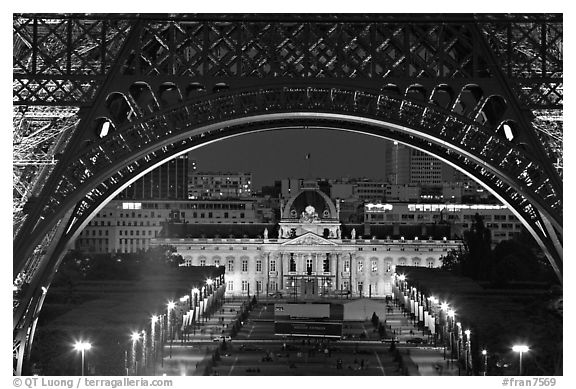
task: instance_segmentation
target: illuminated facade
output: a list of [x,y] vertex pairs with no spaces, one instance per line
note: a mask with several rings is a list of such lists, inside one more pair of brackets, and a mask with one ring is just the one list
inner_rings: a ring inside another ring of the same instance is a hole
[[153,244],[174,246],[185,261],[184,266],[226,266],[225,277],[228,295],[267,294],[279,291],[283,294],[305,299],[348,294],[379,297],[392,294],[392,275],[397,265],[436,267],[441,265],[440,258],[451,249],[459,248],[460,241],[444,239],[416,238],[412,239],[360,238],[353,228],[345,237],[339,220],[338,209],[324,193],[309,186],[298,191],[282,207],[282,217],[279,225],[271,225],[258,233],[259,237],[239,238],[176,238],[170,237],[153,239]]
[[219,224],[234,225],[252,224],[260,222],[254,199],[237,199],[236,200],[154,201],[132,201],[114,200],[107,204],[85,227],[75,241],[75,248],[84,252],[103,253],[116,252],[131,253],[147,249],[150,245],[150,241],[160,233],[163,223],[170,221],[184,222],[193,225],[215,225]]
[[419,224],[420,225],[445,225],[450,227],[450,237],[462,237],[465,231],[470,229],[474,221],[475,214],[479,214],[482,218],[485,226],[492,231],[492,241],[494,245],[502,241],[511,239],[518,235],[524,228],[522,224],[509,208],[503,205],[485,204],[438,204],[394,203],[383,204],[379,203],[373,204],[365,204],[364,211],[365,225],[374,226],[392,226],[392,235],[397,235],[399,230],[403,226]]
[[198,172],[190,175],[188,186],[188,199],[214,199],[237,198],[247,198],[252,196],[252,173],[212,172]]

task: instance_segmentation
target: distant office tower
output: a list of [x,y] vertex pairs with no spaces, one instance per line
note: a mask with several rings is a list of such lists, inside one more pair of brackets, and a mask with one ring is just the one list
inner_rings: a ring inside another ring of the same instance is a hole
[[174,199],[183,200],[188,198],[188,169],[189,165],[188,156],[185,154],[169,161],[150,172],[132,184],[118,195],[116,199],[137,199],[141,200],[152,199],[164,200],[169,199]]
[[431,155],[396,142],[389,142],[386,152],[386,177],[389,183],[401,185],[410,184],[435,185],[440,185],[446,182],[462,182],[467,180],[465,175]]
[[429,184],[442,184],[442,164],[438,159],[431,155],[418,150],[411,149],[410,158],[410,183]]
[[388,142],[385,155],[386,161],[385,170],[387,181],[392,184],[397,184],[402,185],[410,183],[410,148],[397,142]]
[[188,186],[188,199],[207,199],[230,198],[246,198],[252,196],[252,173],[212,172],[196,172],[190,175]]

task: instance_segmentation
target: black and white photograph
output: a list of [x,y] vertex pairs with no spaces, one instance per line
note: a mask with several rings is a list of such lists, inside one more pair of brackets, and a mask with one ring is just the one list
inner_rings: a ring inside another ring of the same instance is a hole
[[[243,385],[277,385],[271,376],[325,377],[337,385],[340,375],[369,379],[370,385],[426,385],[428,381],[404,377],[431,376],[444,387],[489,383],[486,387],[563,387],[564,364],[563,295],[563,13],[438,12],[268,12],[140,13],[135,5],[133,13],[19,12],[12,13],[12,79],[13,387],[111,387],[194,385],[195,376],[244,376]],[[198,382],[220,384],[218,378]]]

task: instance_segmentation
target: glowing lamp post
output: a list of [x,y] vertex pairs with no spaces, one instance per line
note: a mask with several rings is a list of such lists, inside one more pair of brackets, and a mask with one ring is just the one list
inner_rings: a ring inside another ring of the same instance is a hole
[[486,376],[487,374],[487,350],[485,349],[483,349],[481,353],[482,353],[484,360],[484,368],[483,375]]
[[132,346],[131,353],[133,361],[132,365],[133,367],[134,375],[138,374],[137,373],[137,366],[136,349],[137,343],[141,336],[139,332],[134,332],[131,334]]
[[171,313],[174,308],[175,308],[175,304],[173,301],[169,301],[167,305],[167,328],[169,332],[170,342],[170,349],[169,347],[170,353],[169,355],[171,359],[172,353],[173,333],[173,320],[171,320]]
[[194,310],[193,317],[193,333],[195,336],[195,330],[196,324],[195,324],[198,319],[197,314],[196,315],[197,309],[196,309],[198,302],[198,297],[199,289],[197,288],[193,288],[191,292],[192,292],[192,294],[193,298],[191,299],[193,304],[192,309]]
[[75,343],[74,348],[76,351],[80,351],[81,353],[81,375],[84,376],[85,355],[85,351],[90,350],[91,348],[91,344],[92,343],[79,341]]
[[519,353],[519,374],[521,377],[522,373],[522,359],[523,353],[524,353],[529,351],[529,347],[525,345],[514,345],[512,348],[513,351]]
[[468,329],[464,331],[464,332],[466,336],[466,345],[465,343],[466,351],[466,369],[467,375],[469,371],[469,367],[470,349],[470,337],[471,331]]
[[151,351],[150,351],[152,358],[152,362],[155,370],[156,360],[156,334],[155,336],[156,331],[155,326],[156,328],[156,324],[158,321],[158,316],[154,314],[151,318]]

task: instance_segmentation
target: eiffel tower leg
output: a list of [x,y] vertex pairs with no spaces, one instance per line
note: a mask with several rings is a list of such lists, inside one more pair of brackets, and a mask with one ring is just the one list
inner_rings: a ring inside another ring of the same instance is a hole
[[540,212],[540,218],[543,223],[543,228],[547,238],[547,244],[546,245],[547,249],[545,253],[554,269],[561,283],[563,282],[562,275],[563,253],[563,246],[558,231],[554,227],[548,218],[547,218]]

